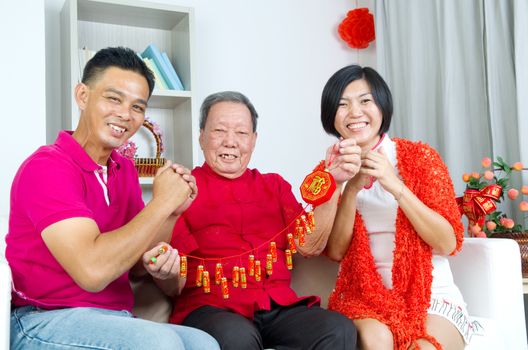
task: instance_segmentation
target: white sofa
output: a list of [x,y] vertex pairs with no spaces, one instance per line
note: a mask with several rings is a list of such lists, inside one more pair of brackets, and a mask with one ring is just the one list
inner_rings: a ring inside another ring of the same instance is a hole
[[[485,349],[528,350],[525,321],[519,246],[512,240],[469,238],[464,243],[462,251],[457,255],[450,258],[451,267],[457,284],[460,288],[467,302],[469,313],[480,320],[486,332],[480,336],[474,336],[471,344],[466,349],[487,350]],[[338,268],[338,264],[330,261],[324,257],[305,259],[296,255],[294,262],[293,279],[293,287],[300,294],[317,294],[323,297],[323,307],[334,283]],[[132,283],[136,293],[136,304],[135,313],[140,317],[162,322],[167,320],[170,309],[170,303],[153,284],[143,281]],[[0,349],[9,349],[9,323],[11,275],[3,256],[5,245],[4,236],[7,231],[7,221],[5,217],[0,217]]]

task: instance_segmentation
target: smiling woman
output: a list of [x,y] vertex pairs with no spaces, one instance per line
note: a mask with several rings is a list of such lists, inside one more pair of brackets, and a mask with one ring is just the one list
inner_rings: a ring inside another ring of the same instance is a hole
[[[328,81],[323,90],[321,105],[321,120],[325,131],[340,139],[327,149],[327,164],[331,161],[340,169],[339,173],[349,173],[348,183],[344,186],[330,236],[325,248],[327,256],[341,263],[335,289],[329,299],[329,308],[340,312],[351,318],[358,329],[362,349],[391,348],[405,350],[411,347],[423,346],[439,348],[462,349],[470,339],[473,325],[466,312],[462,295],[454,283],[446,256],[460,249],[463,237],[463,229],[449,172],[437,152],[423,143],[390,138],[387,133],[392,119],[392,99],[390,90],[381,76],[373,68],[351,65],[338,70]],[[348,157],[357,159],[353,167],[348,167],[344,162]],[[456,319],[445,309],[459,311]]]

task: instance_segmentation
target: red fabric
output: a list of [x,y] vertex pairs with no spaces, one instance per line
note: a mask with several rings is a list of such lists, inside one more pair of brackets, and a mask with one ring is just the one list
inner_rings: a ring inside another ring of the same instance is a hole
[[[426,338],[440,349],[440,344],[432,337],[426,333],[425,322],[430,301],[432,278],[432,249],[418,235],[402,211],[398,209],[396,224],[394,260],[392,271],[393,289],[389,290],[384,287],[381,277],[376,270],[374,260],[370,250],[368,234],[361,217],[357,212],[351,244],[342,262],[335,289],[329,299],[329,308],[340,312],[352,319],[371,318],[377,319],[389,326],[394,335],[394,349],[406,349],[419,338]],[[447,168],[436,151],[426,145],[395,138],[397,153],[398,169],[407,187],[430,208],[446,218],[454,228],[457,241],[456,251],[461,248],[464,229],[461,220],[461,216],[456,203],[454,190]]]
[[[288,248],[285,232],[275,240],[277,247],[277,262],[273,264],[273,274],[267,278],[265,271],[266,256],[269,248],[266,242],[286,227],[303,210],[291,191],[291,187],[283,178],[276,174],[262,174],[257,170],[248,170],[238,179],[227,179],[216,174],[208,165],[204,165],[193,170],[199,189],[199,196],[176,223],[171,244],[182,253],[205,258],[225,257],[242,254],[250,251],[261,261],[262,271],[262,281],[257,283],[253,277],[247,275],[247,289],[233,288],[231,281],[231,273],[233,266],[245,267],[248,273],[247,254],[239,258],[222,260],[224,275],[228,279],[229,299],[223,299],[220,286],[215,284],[214,278],[216,259],[203,261],[192,258],[188,258],[188,273],[186,285],[181,295],[175,298],[174,308],[170,319],[170,323],[181,323],[188,314],[200,306],[207,305],[228,309],[251,319],[255,311],[263,309],[270,310],[270,298],[281,305],[290,305],[307,298],[310,305],[319,302],[319,297],[298,298],[290,286],[290,272],[287,268],[284,250]],[[197,264],[204,264],[211,277],[211,290],[209,294],[204,293],[203,288],[195,286]],[[251,251],[261,244],[266,245],[257,251]]]

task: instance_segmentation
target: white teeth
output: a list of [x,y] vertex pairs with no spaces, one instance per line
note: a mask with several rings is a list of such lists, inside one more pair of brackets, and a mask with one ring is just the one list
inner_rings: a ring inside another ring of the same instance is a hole
[[112,124],[109,124],[110,127],[115,131],[120,133],[124,133],[126,129],[124,128],[122,128]]
[[367,123],[366,122],[363,122],[359,123],[353,123],[348,125],[348,128],[353,129],[357,129],[362,128],[367,126]]

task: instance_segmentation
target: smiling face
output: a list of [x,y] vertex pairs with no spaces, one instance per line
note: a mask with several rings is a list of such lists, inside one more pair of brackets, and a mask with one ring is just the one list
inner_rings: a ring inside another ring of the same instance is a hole
[[244,104],[232,102],[220,102],[215,104],[210,108],[205,125],[204,129],[200,131],[200,145],[203,151],[206,163],[218,174],[227,178],[233,179],[242,175],[247,168],[249,162],[256,143],[257,133],[253,131],[253,125],[250,111]]
[[94,161],[100,164],[105,164],[112,150],[119,147],[135,133],[143,123],[149,95],[148,83],[143,76],[135,72],[114,67],[108,67],[95,80],[87,84],[79,83],[75,91],[75,96],[81,112],[79,124],[73,135]]
[[363,78],[352,82],[346,87],[341,97],[335,118],[334,125],[336,129],[342,137],[355,139],[359,146],[364,150],[370,150],[378,141],[380,137],[378,134],[382,123],[382,113],[374,100],[368,83]]

